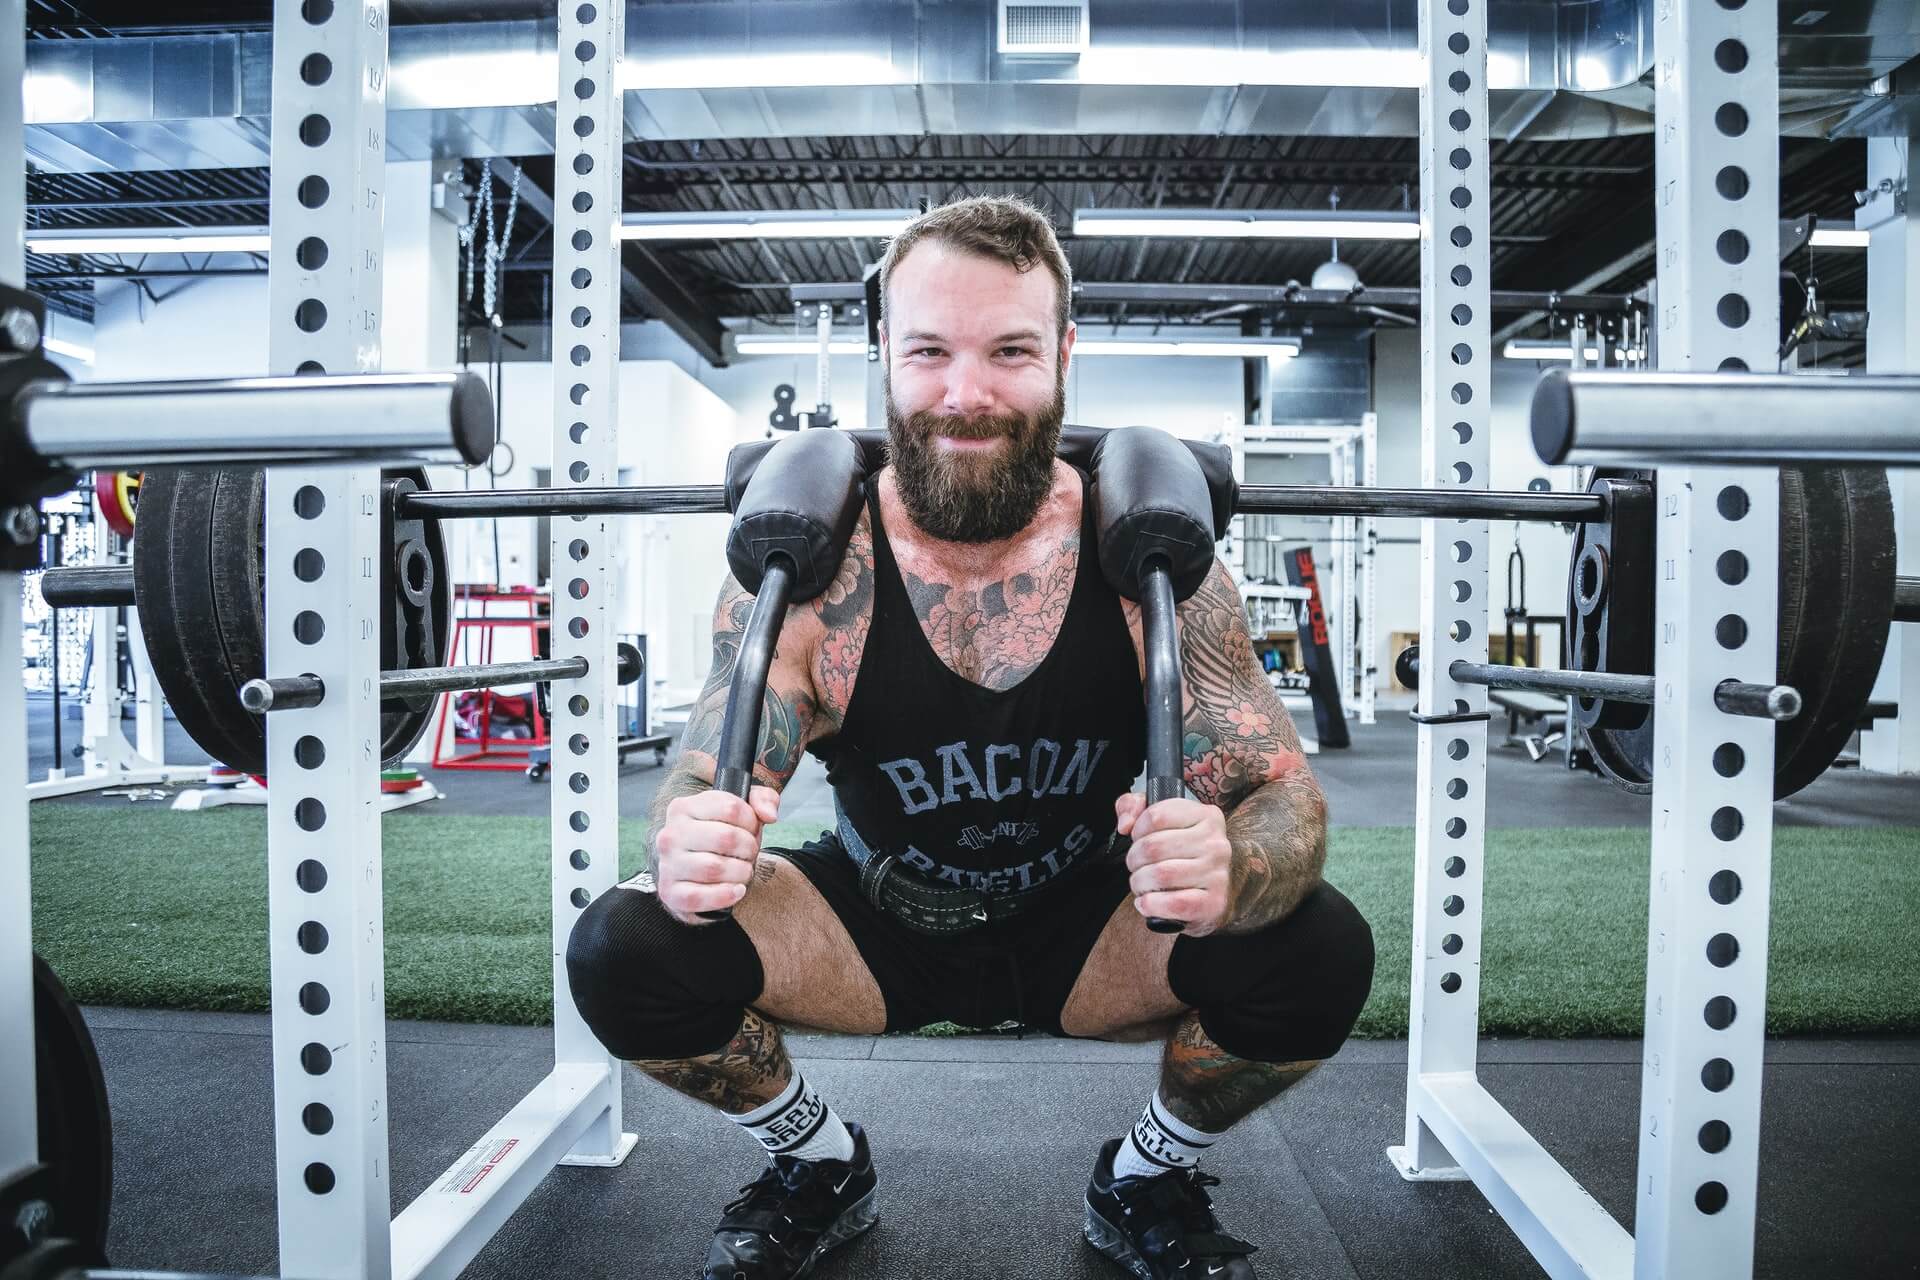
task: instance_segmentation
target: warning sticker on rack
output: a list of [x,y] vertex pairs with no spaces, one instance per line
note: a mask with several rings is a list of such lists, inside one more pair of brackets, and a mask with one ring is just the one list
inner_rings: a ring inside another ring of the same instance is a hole
[[505,1161],[518,1144],[518,1139],[495,1139],[487,1138],[475,1144],[434,1189],[439,1193],[452,1195],[469,1194],[475,1191],[495,1168]]

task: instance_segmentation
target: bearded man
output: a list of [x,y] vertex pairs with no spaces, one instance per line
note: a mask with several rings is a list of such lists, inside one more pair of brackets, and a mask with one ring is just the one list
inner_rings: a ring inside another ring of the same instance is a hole
[[[1011,1020],[1063,1036],[1165,1040],[1159,1084],[1130,1130],[1099,1148],[1087,1194],[1085,1237],[1140,1279],[1254,1276],[1251,1245],[1220,1226],[1197,1162],[1231,1126],[1305,1077],[1347,1038],[1370,988],[1374,949],[1366,921],[1323,877],[1327,813],[1291,722],[1254,658],[1240,595],[1222,563],[1179,609],[1186,796],[1150,805],[1129,789],[1145,761],[1141,612],[1106,585],[1093,553],[1087,478],[1056,457],[1074,341],[1069,266],[1046,218],[1020,200],[977,197],[926,211],[893,240],[882,269],[889,453],[829,590],[788,610],[769,677],[754,782],[747,800],[711,789],[724,702],[752,599],[730,578],[715,609],[713,669],[652,812],[651,870],[605,894],[581,915],[566,958],[579,1010],[609,1050],[667,1086],[712,1105],[765,1147],[770,1163],[723,1212],[705,1267],[710,1280],[794,1278],[877,1220],[877,1177],[866,1137],[807,1082],[783,1049],[781,1023],[867,1035],[944,1021],[989,1028]],[[761,835],[805,750],[826,763],[837,826],[798,848],[762,848]],[[1178,936],[1149,930],[1153,916],[1181,924]],[[964,1123],[964,1102],[947,1098],[947,1123]]]

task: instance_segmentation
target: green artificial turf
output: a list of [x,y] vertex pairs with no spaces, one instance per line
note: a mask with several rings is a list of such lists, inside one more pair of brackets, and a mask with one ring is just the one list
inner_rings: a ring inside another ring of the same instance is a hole
[[[230,808],[190,814],[41,803],[32,809],[35,943],[79,1000],[89,1003],[208,1010],[262,1010],[268,996],[263,812]],[[537,1024],[551,1018],[546,820],[532,818],[407,815],[384,824],[387,1006],[392,1017]],[[1481,1027],[1486,1034],[1544,1036],[1637,1035],[1642,1019],[1649,840],[1645,830],[1494,830],[1488,837]],[[1920,829],[1776,829],[1767,1030],[1777,1033],[1920,1033]],[[1370,1038],[1406,1034],[1413,833],[1390,828],[1335,830],[1327,874],[1372,921],[1378,952],[1374,989],[1356,1033]],[[644,823],[622,823],[622,874],[638,870]],[[815,831],[776,825],[768,843],[797,843]]]

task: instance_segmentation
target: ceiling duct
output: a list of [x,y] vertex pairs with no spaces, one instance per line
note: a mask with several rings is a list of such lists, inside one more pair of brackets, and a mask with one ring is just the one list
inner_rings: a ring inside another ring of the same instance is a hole
[[[950,134],[1175,134],[1397,137],[1417,134],[1417,0],[1115,0],[1036,7],[1084,9],[1079,57],[1002,53],[1000,0],[631,0],[623,77],[629,134],[651,139]],[[35,164],[66,171],[204,168],[267,163],[271,39],[265,33],[30,41],[26,51],[27,150]],[[1651,121],[1651,0],[1509,0],[1491,7],[1489,41],[1490,126],[1495,139],[1582,138],[1644,131]],[[553,23],[525,19],[394,27],[390,38],[389,157],[533,155],[550,150],[557,69]],[[1793,132],[1820,134],[1871,98],[1871,84],[1920,52],[1920,8],[1906,0],[1781,0],[1783,125]]]

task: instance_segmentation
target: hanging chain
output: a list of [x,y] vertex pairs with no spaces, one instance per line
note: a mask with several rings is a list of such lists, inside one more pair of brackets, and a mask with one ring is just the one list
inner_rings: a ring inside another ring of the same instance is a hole
[[466,257],[462,297],[463,304],[472,302],[476,269],[483,252],[486,266],[482,281],[482,311],[490,319],[496,315],[499,269],[516,220],[523,170],[516,164],[510,183],[506,212],[496,237],[493,204],[493,177],[490,159],[482,159],[478,192],[468,221],[458,229],[458,238]]

